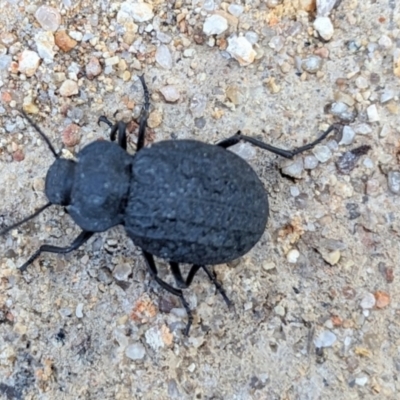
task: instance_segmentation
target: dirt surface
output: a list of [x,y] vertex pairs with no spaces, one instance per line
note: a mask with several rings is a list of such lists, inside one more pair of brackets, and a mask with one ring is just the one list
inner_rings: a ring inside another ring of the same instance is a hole
[[[45,253],[22,274],[18,269],[43,242],[67,247],[80,231],[61,207],[52,206],[33,220],[0,237],[0,399],[280,399],[284,400],[351,399],[398,399],[400,361],[399,246],[400,164],[399,96],[400,82],[400,2],[393,0],[342,0],[331,10],[332,1],[323,1],[287,0],[221,2],[216,0],[124,2],[63,0],[43,3],[36,1],[0,0],[0,227],[5,228],[45,204],[44,179],[54,157],[36,132],[18,112],[22,107],[48,135],[55,148],[70,158],[95,139],[109,139],[108,126],[96,124],[100,114],[129,123],[128,151],[134,154],[138,120],[144,96],[137,76],[144,73],[152,99],[147,144],[160,140],[189,138],[214,143],[239,131],[285,149],[295,148],[313,140],[332,123],[341,122],[342,128],[314,150],[297,156],[293,163],[250,145],[240,145],[233,149],[250,162],[269,192],[271,210],[267,230],[257,245],[240,260],[214,268],[235,308],[231,312],[204,273],[199,273],[185,295],[195,315],[189,339],[182,334],[187,318],[178,300],[155,284],[148,273],[141,254],[120,227],[96,235],[75,252],[61,256]],[[165,261],[157,260],[162,278],[174,283]]]

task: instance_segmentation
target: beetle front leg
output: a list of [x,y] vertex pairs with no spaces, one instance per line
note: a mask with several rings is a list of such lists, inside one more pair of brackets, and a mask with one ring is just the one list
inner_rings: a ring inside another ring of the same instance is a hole
[[89,239],[93,234],[93,232],[82,231],[69,247],[59,247],[51,245],[46,244],[41,246],[19,269],[22,272],[24,272],[30,264],[34,262],[40,255],[42,252],[46,252],[60,254],[64,254],[68,253],[77,249]]
[[184,334],[189,337],[189,332],[193,321],[193,316],[190,308],[188,303],[184,297],[183,292],[179,289],[177,289],[167,283],[158,277],[158,273],[153,256],[153,255],[147,252],[142,250],[146,261],[146,263],[152,276],[160,286],[170,293],[180,298],[181,302],[187,313],[188,317],[188,322]]

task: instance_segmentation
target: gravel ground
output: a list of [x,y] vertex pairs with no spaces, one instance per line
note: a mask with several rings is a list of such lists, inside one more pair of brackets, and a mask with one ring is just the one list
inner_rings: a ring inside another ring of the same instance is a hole
[[[315,400],[320,399],[398,399],[400,362],[399,279],[400,131],[398,127],[400,76],[400,3],[395,0],[338,0],[282,0],[221,2],[216,0],[79,1],[50,2],[1,0],[0,29],[0,189],[1,203],[0,228],[26,216],[45,203],[44,179],[53,159],[48,147],[17,111],[22,108],[46,131],[55,147],[69,158],[95,139],[108,139],[108,127],[96,125],[100,114],[129,122],[129,152],[134,152],[143,93],[137,76],[144,73],[152,97],[147,142],[191,137],[211,144],[240,131],[289,150],[312,140],[332,123],[340,121],[343,128],[316,148],[289,161],[243,143],[233,148],[252,165],[270,193],[271,213],[266,232],[258,244],[240,260],[214,268],[236,308],[230,312],[205,275],[199,274],[185,294],[195,315],[189,339],[181,334],[187,317],[178,300],[158,287],[148,274],[140,253],[120,227],[96,235],[77,251],[64,256],[45,253],[23,274],[17,270],[42,243],[69,245],[79,230],[61,207],[50,207],[42,215],[1,237],[0,282],[0,398],[6,399],[245,399]],[[161,276],[172,283],[166,262],[157,260]]]

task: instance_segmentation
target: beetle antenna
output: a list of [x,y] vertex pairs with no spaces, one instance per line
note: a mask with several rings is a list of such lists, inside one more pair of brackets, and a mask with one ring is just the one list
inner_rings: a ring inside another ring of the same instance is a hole
[[55,150],[49,139],[39,127],[23,110],[19,110],[20,112],[25,118],[41,136],[44,140],[55,157],[55,158],[59,158],[59,156]]
[[11,230],[34,218],[51,205],[53,204],[49,202],[40,208],[35,212],[29,216],[18,222],[8,227],[1,231],[0,232],[0,236],[4,235],[5,234]]

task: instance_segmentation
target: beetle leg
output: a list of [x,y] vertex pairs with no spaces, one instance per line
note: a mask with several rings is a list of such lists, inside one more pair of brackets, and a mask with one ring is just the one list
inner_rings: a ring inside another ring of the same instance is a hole
[[179,289],[177,289],[167,283],[158,277],[158,273],[153,256],[153,255],[147,252],[142,250],[146,261],[146,263],[152,276],[161,287],[172,294],[180,298],[181,302],[187,313],[188,317],[188,322],[186,326],[185,333],[186,337],[189,335],[189,331],[193,321],[193,316],[188,303],[184,297],[183,292]]
[[171,271],[173,275],[177,285],[180,288],[186,288],[189,286],[185,282],[182,276],[179,266],[179,264],[175,262],[170,262]]
[[338,129],[338,124],[333,124],[317,139],[310,143],[293,150],[287,150],[275,147],[271,145],[265,143],[255,138],[244,135],[239,131],[231,137],[221,141],[217,145],[221,147],[226,148],[230,147],[242,141],[250,143],[256,146],[269,151],[273,153],[289,159],[293,158],[294,156],[307,150],[311,149],[325,139],[329,134],[331,132]]
[[139,125],[139,130],[137,144],[137,151],[138,151],[144,146],[146,126],[147,126],[147,120],[149,115],[150,101],[149,92],[146,84],[144,79],[144,75],[140,75],[142,76],[139,76],[139,80],[140,80],[143,88],[144,94],[144,99],[145,99],[143,108],[142,108]]
[[218,281],[215,276],[215,272],[211,273],[208,268],[204,265],[193,265],[190,271],[186,280],[186,287],[190,286],[195,275],[200,268],[203,269],[211,281],[215,286],[217,290],[222,296],[228,307],[231,308],[232,304],[230,300],[227,296],[225,291],[223,287]]
[[118,134],[118,139],[117,141],[119,146],[126,150],[127,148],[126,126],[125,122],[119,121],[113,125],[111,121],[109,121],[107,117],[103,115],[104,116],[100,116],[98,120],[98,125],[101,121],[102,122],[106,123],[111,129],[110,135],[110,139],[111,141],[115,141],[117,137],[117,132]]
[[23,273],[31,263],[39,257],[42,252],[46,252],[59,254],[63,254],[68,253],[77,249],[89,239],[93,234],[93,232],[82,231],[75,239],[70,246],[66,247],[59,247],[51,245],[43,245],[18,269]]

